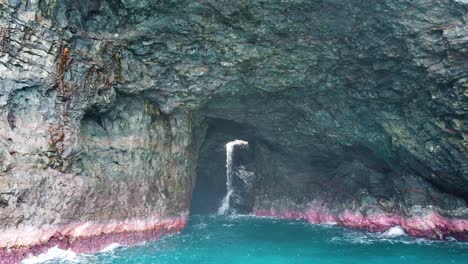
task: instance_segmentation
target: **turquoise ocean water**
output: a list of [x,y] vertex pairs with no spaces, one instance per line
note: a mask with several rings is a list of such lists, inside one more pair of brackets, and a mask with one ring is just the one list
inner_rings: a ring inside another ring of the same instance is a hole
[[417,264],[422,263],[459,263],[468,264],[468,243],[452,241],[434,241],[404,237],[389,238],[377,233],[370,233],[331,226],[323,226],[311,225],[303,221],[281,220],[248,216],[209,216],[191,216],[189,225],[181,234],[165,237],[156,242],[143,244],[132,247],[109,247],[106,252],[90,255],[76,255],[70,252],[51,252],[39,258],[29,259],[26,263],[38,263],[57,264],[74,263],[131,264],[135,263],[174,264],[203,264],[207,263],[220,264],[241,263],[254,264],[297,263],[327,263],[331,264],[376,263],[388,264],[405,263]]

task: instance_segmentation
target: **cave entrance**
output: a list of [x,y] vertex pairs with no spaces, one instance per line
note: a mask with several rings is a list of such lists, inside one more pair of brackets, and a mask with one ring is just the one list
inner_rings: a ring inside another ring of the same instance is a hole
[[193,191],[191,211],[192,214],[212,214],[251,213],[253,205],[253,186],[255,166],[254,157],[253,153],[255,142],[252,130],[241,124],[226,120],[211,119],[209,125],[205,139],[200,151],[196,172],[197,173],[194,191]]

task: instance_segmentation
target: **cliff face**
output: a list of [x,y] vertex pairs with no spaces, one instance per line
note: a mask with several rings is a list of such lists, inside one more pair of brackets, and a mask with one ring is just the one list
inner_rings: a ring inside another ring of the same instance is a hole
[[[34,246],[30,251],[36,253],[56,244],[80,251],[95,251],[112,242],[133,243],[156,237],[163,233],[176,231],[184,226],[188,212],[198,146],[193,130],[197,128],[196,116],[187,108],[164,112],[157,102],[145,93],[151,84],[142,85],[140,89],[117,85],[124,82],[123,73],[140,74],[122,59],[126,52],[121,43],[99,33],[77,31],[59,26],[58,21],[47,19],[46,2],[25,1],[2,3],[0,20],[2,38],[0,72],[0,136],[0,260],[14,263],[29,252],[26,248]],[[19,249],[12,253],[7,248]]]
[[[111,223],[185,217],[189,208],[198,164],[205,167],[216,153],[210,145],[235,136],[250,141],[255,161],[255,211],[261,213],[304,217],[312,207],[333,216],[348,212],[362,216],[381,215],[407,219],[435,214],[446,220],[461,221],[424,235],[438,238],[451,233],[466,238],[468,185],[466,127],[465,122],[468,96],[467,17],[468,3],[462,0],[374,1],[305,0],[275,1],[142,1],[0,0],[0,230],[0,248],[27,246],[47,241],[54,235],[66,239],[121,231],[116,226],[83,233],[62,230],[58,235],[53,231],[70,224]],[[43,230],[47,227],[50,232],[23,240],[23,230]],[[155,229],[153,224],[141,228],[130,225],[125,232]],[[221,132],[226,122],[235,131]],[[210,131],[221,131],[220,136],[210,137]],[[373,225],[364,221],[362,228]]]

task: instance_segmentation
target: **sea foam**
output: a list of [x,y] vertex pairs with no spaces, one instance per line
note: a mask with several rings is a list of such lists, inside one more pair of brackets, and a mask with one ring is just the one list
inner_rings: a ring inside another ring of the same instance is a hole
[[70,250],[64,250],[57,247],[52,247],[54,248],[51,248],[47,251],[46,252],[36,256],[31,256],[28,258],[22,261],[21,264],[37,264],[42,263],[53,260],[58,260],[63,261],[67,263],[77,263],[80,261],[80,257],[74,252]]
[[392,227],[386,231],[382,233],[382,237],[388,237],[390,238],[404,236],[406,235],[406,233],[402,227],[398,226],[393,226],[395,227]]
[[103,253],[106,252],[111,252],[120,247],[121,247],[121,245],[117,243],[113,243],[107,246],[99,252]]

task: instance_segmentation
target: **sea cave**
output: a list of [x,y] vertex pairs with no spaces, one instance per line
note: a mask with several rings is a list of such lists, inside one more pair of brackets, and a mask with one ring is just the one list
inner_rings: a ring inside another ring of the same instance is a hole
[[353,0],[139,0],[0,0],[0,263],[317,263],[465,263],[468,256],[468,101],[468,0],[385,0],[375,1]]

